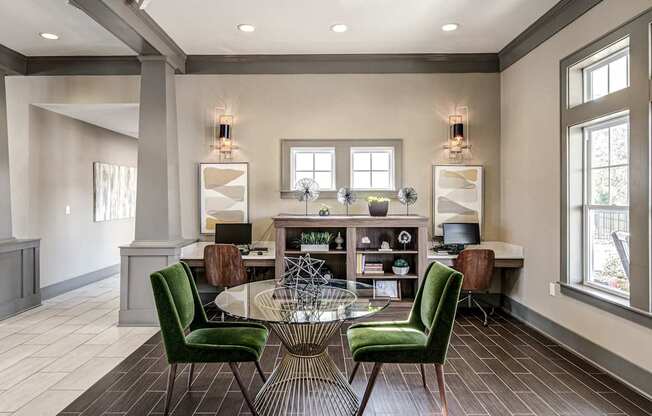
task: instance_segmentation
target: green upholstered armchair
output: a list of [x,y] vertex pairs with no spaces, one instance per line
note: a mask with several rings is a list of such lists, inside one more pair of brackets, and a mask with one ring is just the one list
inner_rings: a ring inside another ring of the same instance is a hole
[[253,415],[258,415],[238,371],[237,363],[253,361],[261,377],[265,380],[259,361],[268,337],[268,331],[265,326],[256,323],[240,322],[213,322],[208,320],[200,299],[191,271],[186,263],[178,263],[150,275],[163,340],[170,367],[164,413],[168,414],[178,363],[190,363],[190,369],[187,389],[192,387],[194,363],[228,363]]
[[430,363],[435,365],[438,385],[444,416],[448,415],[443,371],[443,367],[453,326],[463,279],[463,274],[436,262],[429,265],[422,283],[418,291],[408,320],[393,322],[371,322],[352,325],[346,332],[355,365],[349,380],[351,383],[361,362],[373,362],[374,364],[358,413],[359,416],[363,414],[378,375],[383,363],[409,363],[420,364],[423,385],[426,384],[423,364]]

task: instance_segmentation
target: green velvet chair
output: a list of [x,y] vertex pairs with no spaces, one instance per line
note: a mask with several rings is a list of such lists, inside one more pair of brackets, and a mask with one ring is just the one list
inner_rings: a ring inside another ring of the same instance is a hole
[[253,415],[258,415],[256,410],[238,371],[237,362],[254,362],[261,378],[265,380],[259,361],[268,337],[268,331],[265,326],[256,323],[240,322],[214,322],[208,320],[200,299],[195,283],[188,265],[184,263],[178,263],[150,275],[163,340],[168,361],[170,365],[164,413],[168,414],[178,363],[190,363],[190,369],[187,388],[192,387],[194,363],[228,363],[237,382]]
[[429,265],[415,299],[408,320],[391,322],[371,322],[352,325],[347,332],[349,345],[355,365],[348,382],[352,382],[361,362],[374,362],[373,368],[358,412],[359,416],[363,414],[378,375],[384,363],[407,363],[420,364],[423,385],[426,386],[424,364],[434,364],[444,416],[448,415],[443,368],[452,331],[463,279],[463,274],[436,262]]

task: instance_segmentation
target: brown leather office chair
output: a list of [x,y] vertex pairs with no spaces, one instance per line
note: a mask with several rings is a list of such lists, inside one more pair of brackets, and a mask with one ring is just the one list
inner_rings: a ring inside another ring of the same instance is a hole
[[[477,306],[482,312],[484,316],[484,326],[488,326],[488,314],[480,304],[473,296],[474,293],[483,292],[487,292],[491,284],[495,262],[495,255],[493,250],[483,249],[469,249],[461,252],[455,261],[455,269],[461,272],[464,276],[462,291],[459,302],[468,301],[468,307]],[[493,313],[493,306],[490,312]]]
[[205,277],[208,283],[213,286],[227,288],[247,283],[249,279],[246,270],[242,257],[239,250],[235,245],[229,244],[216,244],[212,245],[207,245],[204,250]]

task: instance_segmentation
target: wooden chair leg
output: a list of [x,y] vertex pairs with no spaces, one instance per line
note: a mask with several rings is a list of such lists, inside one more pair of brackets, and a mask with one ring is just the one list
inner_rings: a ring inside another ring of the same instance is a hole
[[350,385],[353,381],[357,371],[360,365],[360,362],[356,362],[352,370],[352,372],[349,378],[349,383]]
[[259,362],[257,361],[255,362],[256,368],[263,382],[266,382],[267,380],[264,374]]
[[445,390],[445,382],[443,370],[443,365],[439,364],[435,364],[436,375],[442,409],[442,416],[448,416],[448,409]]
[[424,388],[427,387],[426,381],[425,370],[424,364],[420,364],[420,370],[422,379],[422,383]]
[[255,407],[253,402],[250,397],[247,389],[242,380],[239,372],[237,367],[237,363],[230,362],[229,365],[238,385],[253,416],[259,416],[259,415]]
[[382,363],[376,362],[372,370],[361,404],[358,411],[357,416],[362,416],[364,413],[366,407],[371,395],[374,386],[378,375],[382,367]]
[[170,367],[167,384],[167,388],[165,402],[164,412],[164,416],[167,416],[169,412],[169,409],[173,391],[174,383],[176,375],[177,369],[177,364],[175,363],[170,365]]
[[194,372],[194,363],[191,363],[190,365],[188,382],[187,385],[187,390],[190,390],[192,384]]

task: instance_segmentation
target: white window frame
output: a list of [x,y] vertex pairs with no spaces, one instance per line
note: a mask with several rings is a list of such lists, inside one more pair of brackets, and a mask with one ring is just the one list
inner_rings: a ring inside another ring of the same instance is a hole
[[[395,164],[395,156],[394,147],[386,146],[376,146],[372,147],[350,147],[350,185],[351,189],[358,191],[396,191]],[[373,158],[370,158],[370,170],[354,170],[354,164],[353,162],[355,153],[389,153],[389,170],[373,170]],[[388,172],[389,176],[389,187],[385,188],[375,188],[371,187],[367,188],[358,188],[354,186],[354,172],[369,172],[370,176],[370,184],[373,185],[372,181],[373,179],[373,172]]]
[[[610,204],[606,205],[593,204],[592,199],[592,179],[591,175],[593,167],[591,163],[592,157],[591,151],[590,136],[592,131],[607,129],[619,125],[628,124],[628,135],[627,139],[628,147],[628,163],[624,164],[616,164],[612,165],[610,160],[608,164],[599,168],[608,169],[627,166],[629,171],[629,135],[630,137],[629,115],[625,115],[604,121],[600,121],[583,127],[584,151],[585,156],[584,160],[583,185],[585,190],[583,198],[583,211],[582,215],[583,245],[582,253],[583,257],[583,284],[604,292],[628,299],[629,294],[591,282],[591,265],[593,261],[590,240],[591,236],[590,213],[595,210],[624,212],[629,215],[629,180],[628,183],[628,206]],[[609,139],[609,157],[611,160],[611,136]]]
[[598,61],[582,69],[582,77],[584,102],[588,102],[605,97],[592,98],[592,74],[596,71],[606,66],[607,68],[607,93],[605,96],[617,91],[610,92],[610,73],[609,64],[625,56],[626,56],[627,79],[626,88],[630,85],[630,49],[628,45],[622,49],[617,51]]
[[[296,174],[296,153],[313,153],[313,169],[312,171],[314,179],[314,172],[331,172],[331,183],[329,187],[320,187],[320,190],[332,191],[335,190],[336,182],[336,153],[334,147],[305,147],[299,146],[290,148],[291,162],[291,186],[294,190],[296,182],[300,179]],[[314,156],[315,153],[327,153],[331,155],[331,170],[316,170]],[[300,172],[306,172],[305,170]]]

